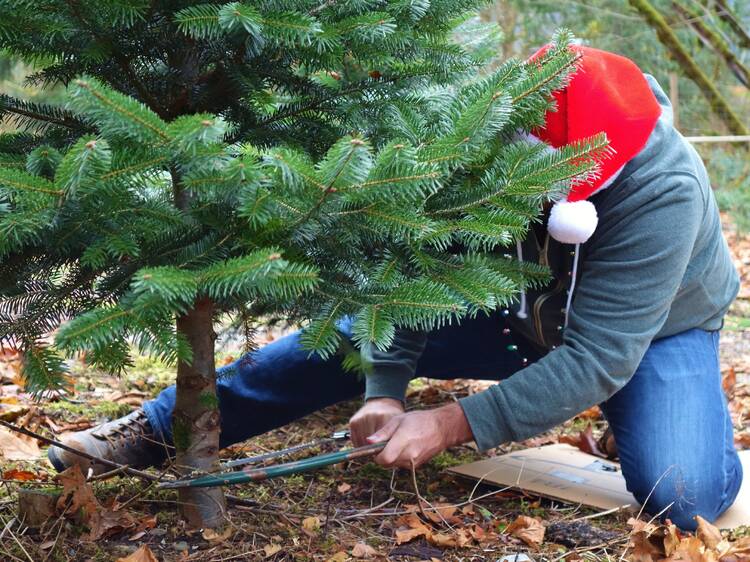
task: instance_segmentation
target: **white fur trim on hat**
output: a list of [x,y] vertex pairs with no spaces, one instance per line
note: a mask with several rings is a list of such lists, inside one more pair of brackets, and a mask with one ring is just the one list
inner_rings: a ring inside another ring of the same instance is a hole
[[586,200],[571,202],[564,200],[558,202],[552,207],[548,223],[548,232],[557,241],[567,244],[578,244],[586,242],[595,231],[598,223],[598,217],[595,206],[590,202]]

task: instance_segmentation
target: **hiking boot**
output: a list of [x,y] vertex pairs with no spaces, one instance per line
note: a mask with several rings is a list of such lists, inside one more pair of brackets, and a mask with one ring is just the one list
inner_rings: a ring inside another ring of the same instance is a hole
[[[156,439],[143,409],[139,408],[126,416],[100,425],[85,431],[77,432],[65,438],[62,443],[68,446],[82,451],[94,456],[137,469],[145,468],[161,464],[167,456],[167,446]],[[113,467],[92,461],[56,446],[51,446],[48,450],[48,459],[59,473],[77,463],[84,475],[92,468],[94,476],[113,470]]]

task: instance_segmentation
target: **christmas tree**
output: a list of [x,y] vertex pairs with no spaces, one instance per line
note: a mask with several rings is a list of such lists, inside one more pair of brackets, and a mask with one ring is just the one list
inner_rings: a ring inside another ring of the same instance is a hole
[[[480,60],[450,40],[456,27],[479,2],[399,0],[318,1],[296,0],[195,4],[188,2],[103,0],[93,5],[74,0],[7,0],[0,4],[0,48],[36,65],[28,81],[39,86],[66,85],[68,103],[63,107],[34,104],[6,96],[0,98],[0,113],[18,129],[0,136],[0,340],[23,350],[25,383],[35,392],[66,386],[66,358],[85,351],[87,364],[118,374],[130,368],[132,347],[177,364],[177,400],[173,423],[176,464],[183,472],[213,470],[219,445],[219,418],[215,393],[214,324],[222,313],[249,321],[274,313],[305,325],[304,344],[326,357],[349,345],[336,330],[336,319],[354,316],[354,343],[388,348],[397,328],[428,329],[507,304],[523,286],[545,280],[545,269],[514,261],[502,249],[523,236],[543,204],[596,171],[596,162],[607,150],[602,136],[556,151],[520,139],[518,133],[541,125],[552,91],[563,86],[576,65],[564,34],[542,58],[532,63],[510,61],[478,78]],[[197,528],[220,525],[224,511],[223,495],[218,489],[182,490],[183,515]]]

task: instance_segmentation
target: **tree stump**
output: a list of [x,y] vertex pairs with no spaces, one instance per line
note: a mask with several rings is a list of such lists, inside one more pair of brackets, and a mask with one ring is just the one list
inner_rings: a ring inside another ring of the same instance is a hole
[[56,504],[61,495],[61,490],[56,488],[44,489],[36,489],[20,488],[18,496],[18,519],[25,525],[32,528],[38,528],[57,515]]

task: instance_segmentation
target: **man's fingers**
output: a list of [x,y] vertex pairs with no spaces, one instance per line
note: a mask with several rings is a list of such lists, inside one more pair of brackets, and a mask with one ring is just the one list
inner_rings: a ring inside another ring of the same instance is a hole
[[381,452],[374,459],[377,464],[387,468],[394,467],[396,462],[400,455],[402,450],[402,447],[398,440],[391,440]]
[[354,446],[358,447],[364,444],[363,434],[365,434],[359,430],[360,421],[353,419],[350,423],[350,438]]
[[388,440],[391,438],[398,428],[400,423],[400,416],[392,418],[379,430],[365,439],[370,443],[375,443]]

